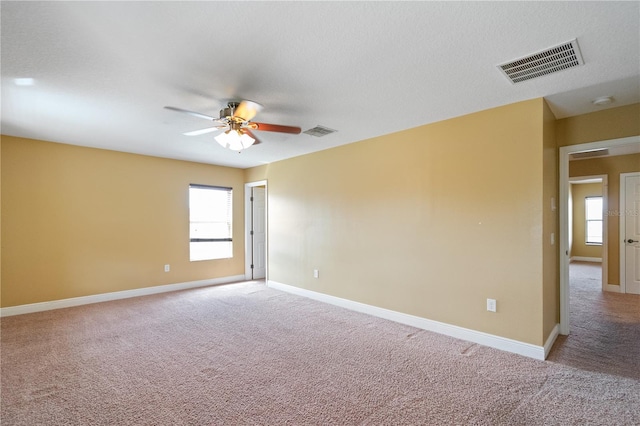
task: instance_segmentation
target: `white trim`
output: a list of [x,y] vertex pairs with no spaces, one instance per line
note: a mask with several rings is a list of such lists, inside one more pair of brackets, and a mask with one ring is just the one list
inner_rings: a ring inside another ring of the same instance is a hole
[[560,244],[559,248],[560,258],[560,333],[564,335],[569,334],[570,326],[569,315],[570,311],[569,298],[569,260],[568,221],[569,167],[569,156],[571,153],[594,149],[599,149],[625,145],[640,142],[640,135],[631,137],[560,147],[559,150],[559,187],[560,198],[559,202],[560,208]]
[[640,172],[631,172],[627,173],[620,173],[620,179],[619,210],[618,214],[619,222],[619,242],[620,246],[619,253],[620,266],[619,264],[620,275],[619,279],[620,283],[619,290],[622,293],[626,293],[626,245],[625,241],[626,237],[626,213],[627,209],[626,202],[626,177],[640,176]]
[[[251,269],[251,261],[252,253],[250,229],[251,217],[251,203],[250,199],[251,195],[251,188],[263,186],[265,187],[265,209],[266,213],[265,222],[265,227],[268,231],[268,184],[267,180],[263,180],[247,183],[244,186],[245,212],[245,274],[244,279],[251,280],[253,275]],[[268,280],[268,251],[267,249],[264,254],[267,258],[265,260],[265,276]],[[268,248],[268,232],[265,232],[265,243]]]
[[544,359],[546,359],[549,353],[559,334],[560,325],[556,324],[552,330],[545,343],[543,347],[544,349]]
[[244,275],[238,275],[226,277],[209,279],[150,287],[85,296],[23,305],[0,308],[0,317],[4,317],[51,310],[103,302],[155,294],[208,286],[218,285],[242,281],[244,280]]
[[[543,361],[548,353],[547,346],[550,348],[557,335],[552,332],[544,347],[518,341],[432,320],[382,308],[329,295],[269,280],[266,285],[272,288],[355,311],[441,334],[525,356]],[[555,326],[554,331],[559,327]]]
[[601,258],[593,257],[573,256],[570,259],[570,261],[592,262],[595,263],[602,263],[603,259]]
[[606,284],[605,289],[605,291],[620,293],[621,291],[621,287],[620,285]]

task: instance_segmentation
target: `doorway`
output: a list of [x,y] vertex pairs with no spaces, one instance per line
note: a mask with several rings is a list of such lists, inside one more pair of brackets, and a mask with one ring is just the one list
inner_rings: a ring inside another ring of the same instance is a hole
[[266,279],[267,273],[267,181],[259,181],[245,184],[245,279],[250,280],[261,280]]
[[[606,214],[608,202],[608,175],[595,175],[591,176],[569,177],[569,207],[568,211],[569,253],[569,261],[600,263],[602,291],[611,291],[608,281],[608,218]],[[596,211],[589,212],[589,201],[598,201],[598,198],[601,202]],[[595,235],[589,235],[593,230],[595,224]]]
[[560,147],[559,152],[559,170],[560,200],[559,204],[560,210],[560,244],[559,248],[560,252],[560,333],[564,335],[568,335],[570,331],[570,321],[569,317],[570,309],[569,275],[570,248],[569,211],[569,191],[570,187],[569,176],[569,159],[571,154],[580,153],[608,148],[621,148],[630,145],[636,145],[640,143],[640,136],[631,137],[569,146]]

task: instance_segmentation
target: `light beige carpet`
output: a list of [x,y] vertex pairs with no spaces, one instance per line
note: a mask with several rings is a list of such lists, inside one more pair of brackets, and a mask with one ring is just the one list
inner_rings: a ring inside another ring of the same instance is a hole
[[234,425],[239,424],[290,425],[636,425],[640,423],[640,384],[637,380],[535,360],[443,336],[273,290],[256,283],[240,283],[5,318],[1,319],[1,425]]
[[640,380],[640,295],[603,292],[601,283],[602,271],[600,263],[576,262],[570,265],[570,334],[566,336],[559,336],[547,360],[589,371],[601,372]]

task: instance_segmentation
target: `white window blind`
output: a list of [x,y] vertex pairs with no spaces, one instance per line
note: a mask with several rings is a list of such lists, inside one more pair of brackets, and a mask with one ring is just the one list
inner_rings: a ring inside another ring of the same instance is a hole
[[195,184],[190,184],[189,189],[190,251],[190,260],[194,261],[227,258],[231,258],[233,253],[232,238],[232,188],[211,186]]

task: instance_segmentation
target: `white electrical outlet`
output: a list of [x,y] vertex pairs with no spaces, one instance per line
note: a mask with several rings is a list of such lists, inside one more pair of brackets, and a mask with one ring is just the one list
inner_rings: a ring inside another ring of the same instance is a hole
[[487,311],[494,312],[498,311],[497,310],[497,303],[495,299],[487,299]]
[[169,264],[165,264],[164,267],[164,272],[169,272],[170,270],[170,266]]
[[318,269],[314,269],[313,272],[313,277],[315,278],[319,278],[319,271]]

